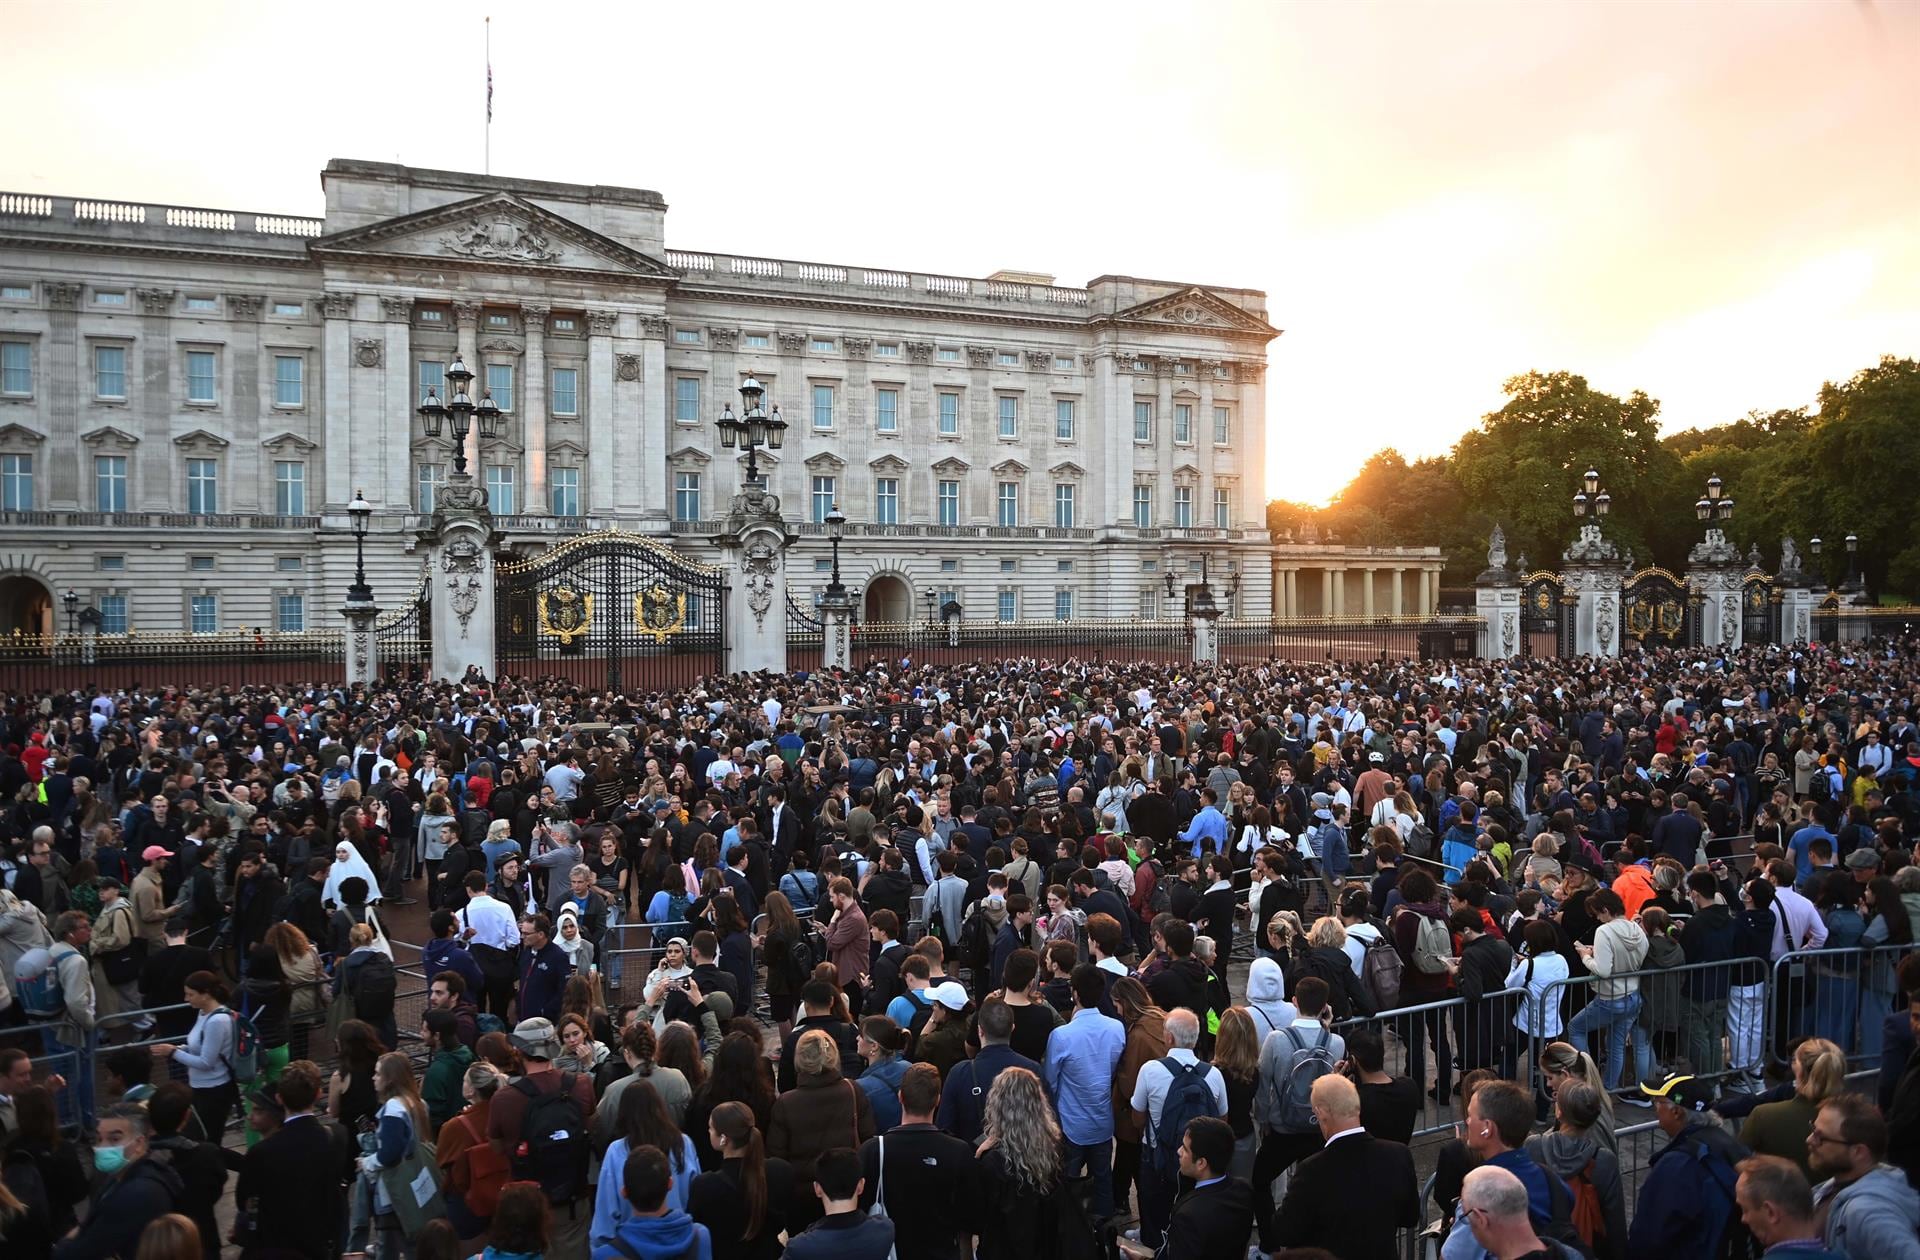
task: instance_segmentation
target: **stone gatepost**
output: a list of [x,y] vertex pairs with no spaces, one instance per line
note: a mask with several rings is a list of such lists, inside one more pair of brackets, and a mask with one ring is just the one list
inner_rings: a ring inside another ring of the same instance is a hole
[[1690,548],[1687,584],[1698,602],[1698,645],[1731,651],[1740,648],[1744,637],[1743,595],[1746,567],[1737,548],[1728,541],[1723,530],[1709,525],[1702,541]]
[[1488,659],[1509,659],[1520,654],[1521,587],[1519,577],[1508,567],[1504,531],[1497,523],[1490,536],[1486,568],[1475,578],[1476,610],[1483,622],[1479,637],[1478,656]]
[[735,496],[717,542],[729,556],[726,661],[726,672],[787,672],[785,553],[797,536],[781,515],[778,497],[767,493],[764,480],[752,480]]
[[1564,614],[1574,617],[1573,647],[1576,655],[1615,656],[1619,654],[1623,560],[1617,546],[1605,537],[1598,523],[1589,522],[1581,525],[1577,539],[1563,552],[1562,575],[1566,598],[1571,601]]
[[856,605],[853,595],[844,585],[830,585],[819,600],[817,607],[823,625],[823,667],[829,670],[845,670],[850,668],[851,645],[850,640],[853,615]]
[[493,556],[495,532],[486,494],[467,471],[453,473],[436,496],[435,511],[423,538],[428,543],[429,581],[434,584],[430,604],[432,616],[433,673],[437,680],[459,681],[472,666],[491,678],[495,669],[495,578]]
[[378,642],[375,626],[380,609],[372,600],[370,591],[365,599],[353,598],[358,592],[350,592],[349,598],[340,610],[347,623],[345,642],[345,679],[348,686],[373,685],[379,677]]

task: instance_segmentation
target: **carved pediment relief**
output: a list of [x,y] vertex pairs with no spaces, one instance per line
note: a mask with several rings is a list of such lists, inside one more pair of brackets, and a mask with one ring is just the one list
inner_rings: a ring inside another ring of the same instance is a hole
[[1081,477],[1085,476],[1085,470],[1076,463],[1069,460],[1055,464],[1048,470],[1050,474],[1056,477]]
[[831,452],[823,451],[809,457],[802,462],[810,469],[839,469],[845,467],[845,461]]
[[301,453],[317,449],[317,444],[300,435],[287,431],[262,441],[262,448],[275,454]]
[[678,275],[662,262],[510,193],[494,193],[325,236],[312,242],[308,249],[317,258],[392,259],[398,257],[427,258],[444,263],[461,263],[518,270],[550,268],[671,279]]
[[710,462],[711,457],[706,451],[696,447],[689,445],[677,449],[670,453],[669,460],[676,463],[688,463],[705,464]]
[[37,444],[45,440],[45,435],[18,423],[0,424],[0,444]]
[[82,435],[81,439],[83,443],[92,446],[101,446],[114,445],[129,446],[136,445],[140,439],[135,435],[110,425],[96,428]]
[[1028,466],[1016,459],[1006,459],[992,466],[991,471],[998,476],[1007,477],[1014,477],[1023,476],[1029,471]]
[[1279,331],[1261,319],[1197,286],[1191,286],[1179,292],[1140,304],[1117,313],[1114,319],[1129,323],[1215,333],[1254,333],[1270,338],[1279,335]]
[[582,445],[570,440],[563,439],[549,443],[548,451],[551,458],[563,458],[574,461],[585,459],[588,450]]
[[932,464],[932,469],[938,473],[960,475],[970,471],[971,465],[964,460],[957,457],[946,457]]
[[869,467],[878,470],[898,471],[907,469],[909,465],[905,460],[894,454],[888,453],[877,457],[869,461]]
[[231,445],[227,439],[204,429],[197,429],[190,432],[177,436],[172,440],[175,445],[184,449],[221,449]]

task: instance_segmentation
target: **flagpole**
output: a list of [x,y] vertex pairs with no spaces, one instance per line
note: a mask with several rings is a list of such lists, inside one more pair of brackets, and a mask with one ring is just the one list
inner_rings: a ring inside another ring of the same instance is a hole
[[483,173],[490,175],[490,135],[492,111],[492,83],[490,49],[490,15],[485,18],[486,101],[486,120],[483,159]]

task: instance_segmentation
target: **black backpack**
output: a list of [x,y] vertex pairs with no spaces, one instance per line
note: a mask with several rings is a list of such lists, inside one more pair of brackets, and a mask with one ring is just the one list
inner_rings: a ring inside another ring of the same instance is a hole
[[958,944],[961,960],[973,970],[986,966],[990,960],[994,931],[982,909],[977,905],[963,923]]
[[397,974],[392,960],[377,951],[368,954],[356,968],[352,989],[356,1014],[361,1019],[383,1019],[392,1012],[397,989]]
[[788,943],[783,971],[786,979],[797,989],[812,979],[814,969],[820,959],[810,934],[804,930],[801,934]]
[[528,1098],[520,1139],[511,1156],[513,1179],[537,1182],[552,1205],[567,1205],[586,1196],[589,1190],[587,1175],[589,1152],[588,1119],[573,1093],[576,1074],[562,1073],[559,1090],[542,1093],[533,1081],[523,1078],[512,1086]]

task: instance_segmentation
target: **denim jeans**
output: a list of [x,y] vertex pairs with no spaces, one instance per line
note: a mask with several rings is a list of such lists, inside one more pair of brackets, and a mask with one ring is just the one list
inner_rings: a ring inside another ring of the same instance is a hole
[[1088,1145],[1066,1141],[1062,1171],[1064,1176],[1076,1177],[1084,1170],[1093,1178],[1093,1212],[1102,1221],[1114,1216],[1115,1208],[1111,1176],[1112,1144],[1110,1140]]
[[[1629,1036],[1635,1032],[1636,1019],[1642,1004],[1641,994],[1635,992],[1619,998],[1597,998],[1591,1001],[1568,1023],[1567,1030],[1569,1041],[1581,1050],[1592,1053],[1590,1034],[1602,1030],[1608,1033],[1608,1048],[1603,1072],[1605,1089],[1612,1091],[1620,1088],[1622,1068],[1627,1055]],[[1633,1038],[1633,1052],[1637,1084],[1652,1075],[1651,1043],[1647,1035],[1643,1032]]]

